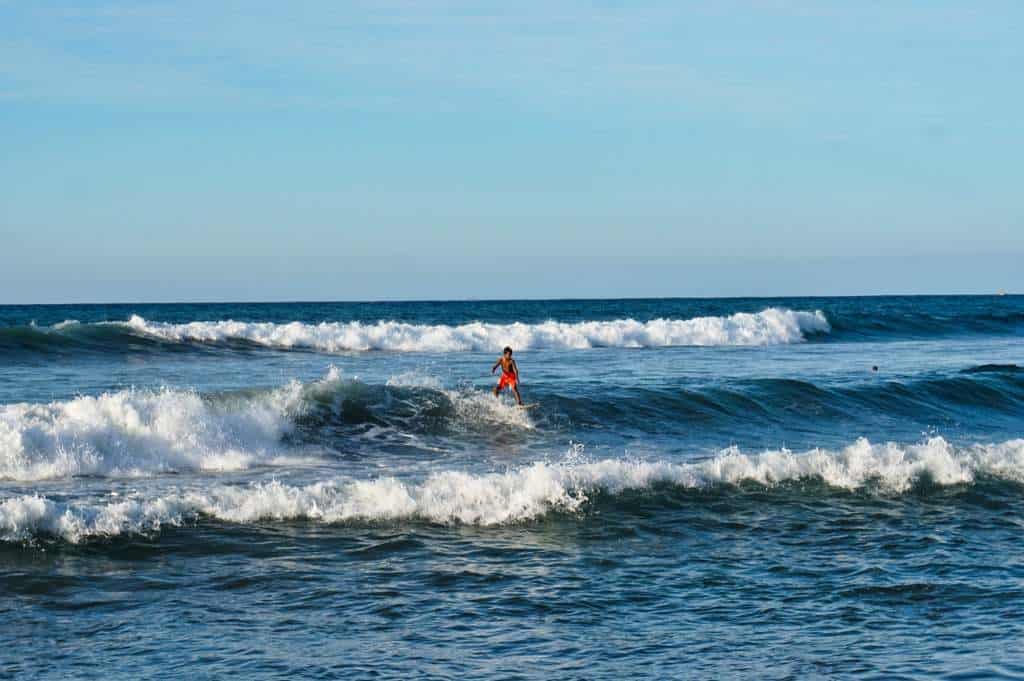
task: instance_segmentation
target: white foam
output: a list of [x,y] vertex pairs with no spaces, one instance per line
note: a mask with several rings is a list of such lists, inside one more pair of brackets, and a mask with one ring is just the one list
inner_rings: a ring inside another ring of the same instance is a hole
[[533,430],[535,426],[530,417],[530,412],[504,400],[494,398],[491,394],[468,391],[455,392],[447,391],[452,398],[457,417],[465,424],[469,425],[493,423],[528,430]]
[[390,387],[399,387],[418,388],[438,390],[442,390],[442,384],[438,378],[418,371],[409,371],[392,376],[387,380],[386,385]]
[[112,537],[127,534],[138,534],[157,531],[164,527],[179,525],[187,519],[195,516],[195,511],[191,509],[178,497],[157,498],[151,501],[143,501],[132,499],[104,504],[85,504],[71,505],[52,501],[36,495],[26,495],[0,501],[0,538],[7,541],[27,540],[42,535],[62,538],[73,543],[96,537]]
[[[0,406],[0,479],[29,481],[86,475],[112,477],[135,477],[182,471],[237,471],[257,465],[283,465],[311,461],[308,455],[286,448],[281,439],[293,429],[296,418],[308,408],[311,399],[329,400],[351,387],[359,391],[359,379],[345,378],[337,367],[331,366],[322,379],[305,384],[294,381],[278,389],[252,394],[223,395],[211,400],[191,391],[131,389],[42,404],[24,403]],[[534,428],[527,413],[486,393],[470,389],[452,390],[441,388],[437,379],[400,376],[388,381],[389,386],[416,384],[444,394],[453,406],[456,422],[468,427],[503,425],[525,429]]]
[[356,322],[324,322],[319,324],[224,321],[197,321],[181,324],[148,321],[136,315],[123,324],[135,332],[166,340],[214,343],[239,340],[276,348],[307,348],[329,352],[379,350],[409,352],[497,351],[507,345],[520,349],[577,349],[599,347],[721,346],[725,345],[750,346],[804,342],[806,333],[826,333],[831,329],[822,311],[796,311],[778,308],[769,308],[757,313],[739,313],[724,317],[702,317],[690,319],[658,319],[642,322],[631,319],[569,323],[550,321],[534,324],[494,324],[475,322],[455,326],[413,324],[382,320],[372,324]]
[[0,479],[35,480],[81,475],[134,476],[185,470],[238,470],[282,456],[279,441],[292,425],[289,417],[299,403],[301,386],[297,383],[253,397],[241,397],[211,402],[193,392],[173,390],[126,390],[42,404],[16,404],[0,406]]
[[174,491],[148,501],[135,499],[77,505],[56,503],[37,496],[20,496],[0,503],[0,536],[10,541],[45,533],[76,542],[88,537],[152,531],[164,525],[177,525],[203,515],[238,524],[274,520],[304,519],[326,523],[414,519],[438,523],[503,524],[534,519],[553,511],[576,512],[598,491],[616,495],[627,490],[648,490],[657,484],[696,489],[749,482],[768,486],[792,480],[817,479],[837,488],[856,490],[872,482],[883,493],[904,493],[925,476],[938,485],[968,484],[981,474],[1024,483],[1024,439],[959,448],[938,437],[908,447],[891,443],[873,445],[863,438],[839,451],[817,449],[799,454],[784,450],[748,455],[731,448],[706,461],[686,464],[608,459],[581,464],[575,451],[562,463],[539,462],[503,473],[475,474],[459,471],[438,471],[419,481],[403,481],[390,476],[367,480],[337,479],[299,487],[274,481],[242,486],[216,485],[204,490]]
[[482,392],[469,388],[456,390],[444,388],[438,378],[418,372],[407,372],[390,377],[386,383],[387,387],[400,387],[430,389],[444,394],[453,405],[457,418],[466,425],[487,425],[500,424],[526,429],[533,429],[534,425],[526,411],[505,400],[497,399],[489,392]]

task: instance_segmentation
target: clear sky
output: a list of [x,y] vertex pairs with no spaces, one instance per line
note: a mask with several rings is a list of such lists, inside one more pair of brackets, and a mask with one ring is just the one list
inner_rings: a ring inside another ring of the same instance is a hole
[[1024,291],[1024,2],[919,1],[511,2],[54,2],[0,0],[0,302],[741,295]]

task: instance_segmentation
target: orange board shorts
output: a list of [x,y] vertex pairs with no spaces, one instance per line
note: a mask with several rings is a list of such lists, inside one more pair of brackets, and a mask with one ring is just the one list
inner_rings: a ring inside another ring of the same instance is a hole
[[515,388],[517,383],[515,375],[510,373],[503,372],[497,387],[500,391],[507,387],[511,388]]

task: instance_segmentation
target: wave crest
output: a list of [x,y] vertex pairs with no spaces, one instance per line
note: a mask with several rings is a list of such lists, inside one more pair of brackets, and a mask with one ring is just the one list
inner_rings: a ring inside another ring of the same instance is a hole
[[198,321],[182,324],[149,321],[135,314],[122,324],[137,334],[166,341],[211,343],[244,342],[280,349],[302,348],[328,352],[383,350],[398,352],[433,352],[498,351],[507,344],[519,349],[580,349],[598,347],[638,348],[676,346],[752,346],[803,342],[808,334],[829,333],[830,325],[822,312],[797,311],[780,308],[768,308],[758,313],[738,313],[728,316],[685,319],[657,319],[645,322],[628,319],[569,323],[559,322],[497,324],[474,322],[455,326],[413,324],[394,321],[380,321],[370,324],[358,322],[286,323],[226,321]]
[[[0,405],[0,479],[28,481],[78,476],[135,477],[182,471],[232,471],[296,461],[295,445],[316,442],[319,428],[346,423],[378,426],[416,433],[430,432],[433,422],[441,422],[433,427],[490,431],[497,427],[528,430],[534,427],[527,413],[479,391],[443,389],[438,381],[406,376],[394,377],[387,386],[369,385],[345,377],[333,366],[322,379],[308,383],[294,381],[275,389],[211,395],[172,389],[150,390],[130,389],[45,404]],[[397,392],[401,400],[391,400]]]
[[212,402],[193,392],[167,389],[150,391],[132,389],[43,404],[17,404],[0,406],[0,479],[35,480],[81,475],[132,476],[187,470],[239,470],[261,461],[268,461],[280,452],[279,440],[291,427],[290,415],[299,401],[299,383],[252,398]]
[[873,444],[863,438],[839,451],[817,449],[798,454],[784,449],[748,456],[733,447],[706,461],[691,463],[650,462],[609,459],[580,464],[578,450],[561,463],[538,462],[502,473],[476,474],[460,471],[439,471],[418,482],[386,477],[365,480],[339,479],[298,486],[273,481],[241,486],[217,485],[202,491],[176,491],[151,499],[127,499],[105,503],[63,504],[30,494],[0,502],[0,535],[9,542],[43,535],[71,541],[153,531],[206,516],[233,523],[303,519],[323,523],[412,520],[489,526],[533,520],[550,513],[575,513],[604,493],[614,498],[628,491],[651,493],[663,485],[685,491],[752,483],[771,486],[802,480],[818,480],[831,487],[850,491],[868,489],[886,494],[904,493],[923,480],[942,486],[972,483],[977,477],[985,475],[1024,484],[1024,439],[958,448],[938,436],[915,445]]

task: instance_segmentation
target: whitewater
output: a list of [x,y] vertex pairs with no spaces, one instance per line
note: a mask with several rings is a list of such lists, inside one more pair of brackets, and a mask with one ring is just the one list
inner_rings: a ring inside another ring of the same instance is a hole
[[579,349],[599,347],[645,348],[690,345],[698,346],[735,345],[747,346],[803,342],[808,334],[829,332],[829,323],[820,311],[813,312],[768,308],[759,312],[687,319],[655,319],[643,322],[632,319],[567,323],[552,320],[534,324],[493,324],[474,322],[452,326],[413,324],[384,320],[371,324],[356,322],[325,322],[310,324],[296,321],[284,324],[234,321],[195,321],[183,324],[159,323],[133,315],[123,326],[137,333],[169,341],[214,343],[245,341],[274,348],[307,348],[329,352],[383,350],[397,352],[437,352],[500,351],[506,344],[521,349]]
[[[220,471],[243,470],[259,465],[285,465],[315,456],[316,447],[288,447],[282,440],[318,405],[340,410],[336,398],[368,388],[356,379],[346,378],[336,366],[330,366],[322,378],[306,383],[294,380],[276,389],[202,395],[193,390],[155,389],[130,389],[42,404],[0,405],[0,479],[28,481],[80,476],[131,477],[187,471]],[[437,379],[405,374],[391,377],[385,385],[391,389],[416,388],[427,390],[448,403],[452,420],[473,424],[532,429],[529,414],[477,391],[444,390]]]
[[198,521],[205,516],[234,523],[304,519],[325,522],[404,520],[491,525],[528,521],[551,512],[572,513],[580,511],[593,495],[669,487],[694,490],[747,483],[770,487],[798,481],[819,481],[836,489],[855,490],[871,486],[872,494],[903,494],[922,481],[942,486],[971,484],[980,475],[1024,485],[1024,439],[958,449],[938,436],[918,445],[902,446],[892,443],[873,445],[864,438],[839,451],[814,450],[797,454],[786,450],[744,454],[734,447],[700,463],[682,464],[608,459],[581,464],[579,447],[567,458],[575,462],[539,462],[506,472],[478,475],[456,470],[435,472],[419,483],[388,477],[367,480],[333,479],[302,486],[289,485],[276,480],[244,486],[212,485],[202,490],[163,492],[151,496],[135,492],[133,498],[60,504],[36,494],[9,498],[0,503],[0,537],[7,541],[53,536],[73,542],[122,534],[156,532],[162,527]]

